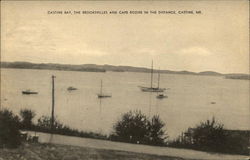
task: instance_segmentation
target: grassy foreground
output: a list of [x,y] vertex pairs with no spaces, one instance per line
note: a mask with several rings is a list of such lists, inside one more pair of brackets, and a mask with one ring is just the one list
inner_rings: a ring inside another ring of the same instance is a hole
[[164,156],[152,155],[148,154],[136,153],[120,151],[108,150],[89,148],[72,146],[60,145],[49,144],[31,143],[25,143],[16,149],[14,149],[0,148],[0,160],[185,160],[182,158],[170,157]]

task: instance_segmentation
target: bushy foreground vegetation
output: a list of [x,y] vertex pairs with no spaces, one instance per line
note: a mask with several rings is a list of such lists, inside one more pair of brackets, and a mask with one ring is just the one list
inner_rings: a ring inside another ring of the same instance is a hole
[[54,120],[54,124],[52,129],[51,126],[52,120],[51,122],[51,117],[47,116],[42,116],[38,119],[37,124],[33,124],[32,120],[35,116],[35,114],[34,112],[30,110],[25,109],[20,111],[20,114],[22,118],[21,125],[23,130],[24,129],[38,131],[42,132],[58,134],[72,136],[83,137],[101,139],[107,139],[107,136],[105,135],[100,134],[92,132],[85,132],[70,128],[69,126],[65,125],[57,120],[57,119]]
[[249,153],[249,148],[248,150],[249,143],[250,131],[236,131],[228,130],[224,129],[223,124],[220,123],[216,121],[214,117],[213,116],[212,120],[208,120],[204,122],[202,122],[194,128],[190,128],[186,131],[178,138],[170,143],[170,146],[184,148],[188,148],[205,151],[218,152],[236,154],[243,154],[248,155]]
[[21,144],[21,139],[19,130],[20,126],[20,119],[10,111],[6,110],[2,110],[4,111],[0,111],[0,147],[7,147],[11,148],[16,147]]
[[250,131],[233,131],[224,129],[223,124],[217,122],[214,118],[201,123],[194,128],[190,128],[179,136],[180,137],[173,141],[167,141],[167,134],[164,129],[165,125],[158,115],[154,115],[151,119],[139,111],[130,111],[122,115],[120,119],[115,123],[113,132],[109,137],[107,136],[91,132],[84,132],[76,129],[72,129],[56,120],[55,120],[53,129],[51,129],[51,118],[47,116],[43,116],[39,118],[37,123],[35,125],[32,121],[36,114],[31,110],[24,109],[20,111],[21,118],[7,110],[0,110],[0,147],[17,147],[21,144],[20,129],[31,130],[64,135],[83,137],[103,139],[109,139],[115,141],[119,141],[131,143],[165,146],[185,148],[214,152],[218,152],[234,154],[241,154],[248,155],[249,151],[249,143]]
[[34,124],[33,124],[32,120],[35,116],[36,114],[31,110],[26,109],[22,109],[20,112],[21,118],[21,128],[26,129],[32,129],[34,128]]
[[86,132],[80,131],[76,129],[73,129],[61,123],[57,120],[54,121],[54,126],[52,130],[51,127],[51,118],[47,116],[43,116],[39,118],[37,124],[34,124],[32,121],[35,116],[36,115],[34,111],[26,109],[21,110],[19,114],[21,118],[20,118],[12,112],[8,110],[5,109],[0,111],[0,147],[4,147],[13,148],[18,147],[21,143],[21,139],[20,130],[30,130],[44,132],[48,133],[52,133],[71,136],[83,137],[101,139],[107,139],[109,138],[105,135],[100,134],[91,132]]
[[160,119],[158,115],[153,116],[151,120],[145,115],[140,112],[142,111],[131,111],[122,115],[122,117],[114,126],[114,133],[110,136],[111,140],[121,141],[125,142],[134,143],[148,144],[153,145],[164,145],[164,141],[167,137],[165,131],[164,132],[163,128],[165,125]]
[[38,122],[35,128],[36,131],[52,133],[58,134],[72,136],[83,137],[90,138],[103,139],[107,139],[109,138],[105,135],[99,134],[100,133],[88,132],[80,131],[76,129],[73,129],[68,126],[63,124],[57,120],[54,121],[54,127],[55,128],[51,129],[51,118],[47,116],[43,116],[37,120],[39,121]]

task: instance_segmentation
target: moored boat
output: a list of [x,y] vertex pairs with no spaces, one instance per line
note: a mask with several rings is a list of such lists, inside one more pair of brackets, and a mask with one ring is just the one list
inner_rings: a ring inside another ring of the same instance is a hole
[[22,91],[22,94],[37,94],[39,93],[34,91],[28,90],[24,90],[26,91]]
[[163,92],[167,89],[165,88],[151,87],[149,87],[137,86],[142,90],[140,91],[147,92]]
[[113,96],[111,94],[107,94],[103,93],[102,88],[103,88],[102,79],[101,82],[100,93],[97,94],[98,98],[109,98]]
[[159,87],[160,79],[160,73],[158,73],[158,86],[157,87],[153,87],[153,62],[152,60],[151,73],[151,80],[150,87],[138,86],[141,90],[141,91],[146,92],[163,92],[167,89],[165,88],[161,88]]
[[159,94],[158,93],[157,98],[160,99],[166,98],[169,97],[163,94]]
[[98,94],[98,98],[108,98],[113,96],[106,94]]
[[69,91],[77,90],[77,88],[71,86],[66,89]]

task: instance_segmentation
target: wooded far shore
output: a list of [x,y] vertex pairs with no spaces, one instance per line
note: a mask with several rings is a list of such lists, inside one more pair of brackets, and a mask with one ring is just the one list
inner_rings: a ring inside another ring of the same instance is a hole
[[[108,71],[119,72],[147,72],[145,73],[152,72],[150,68],[141,67],[125,66],[117,66],[105,64],[104,65],[90,64],[82,64],[78,65],[66,64],[46,63],[40,63],[20,62],[1,62],[1,68],[7,68],[28,69],[32,69],[53,70],[73,71],[90,72],[104,72]],[[193,72],[183,70],[183,71],[160,70],[156,69],[155,72],[170,74],[178,74],[197,75],[218,76],[223,76],[228,79],[239,79],[250,80],[250,75],[248,74],[235,73],[225,74],[220,73],[213,71]]]

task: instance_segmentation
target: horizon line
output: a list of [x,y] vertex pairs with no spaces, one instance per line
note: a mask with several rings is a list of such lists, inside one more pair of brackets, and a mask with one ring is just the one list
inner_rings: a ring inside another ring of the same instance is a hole
[[[70,63],[64,63],[48,62],[39,62],[23,61],[2,61],[0,60],[1,64],[2,62],[13,63],[20,62],[24,63],[41,64],[51,64],[68,65],[89,65],[87,64],[92,65],[108,65],[117,67],[121,66],[119,67],[134,67],[138,68],[151,69],[151,68],[139,66],[125,65],[121,65],[105,64],[89,63],[74,64]],[[250,70],[249,73],[239,72],[222,73],[217,71],[211,70],[206,70],[197,72],[193,71],[185,70],[177,70],[161,69],[153,69],[155,70],[166,71],[181,72],[185,71],[186,72],[198,73],[207,72],[213,72],[224,75],[229,74],[246,74],[250,75]]]

